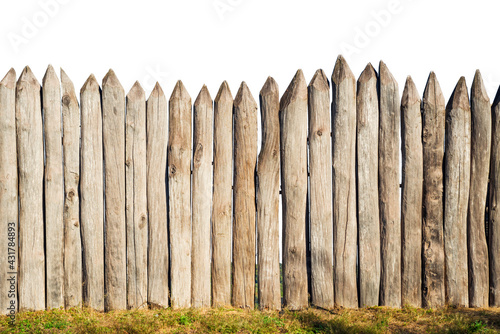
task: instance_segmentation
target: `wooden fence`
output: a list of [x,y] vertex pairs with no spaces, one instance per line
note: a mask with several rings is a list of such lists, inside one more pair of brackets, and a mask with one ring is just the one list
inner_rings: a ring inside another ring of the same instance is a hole
[[[158,83],[147,100],[138,81],[127,95],[111,69],[100,86],[92,74],[80,90],[80,104],[69,76],[61,69],[60,80],[50,65],[41,86],[27,66],[18,79],[11,69],[0,83],[0,250],[0,304],[3,313],[85,305],[100,311],[154,306],[175,308],[225,306],[254,308],[256,299],[260,309],[302,309],[312,305],[328,309],[336,305],[351,308],[377,305],[392,306],[440,307],[446,304],[476,307],[500,306],[500,192],[500,92],[491,106],[480,73],[476,72],[469,97],[464,77],[460,79],[447,105],[434,73],[430,74],[422,99],[409,76],[400,100],[398,84],[382,61],[378,72],[369,64],[357,81],[342,56],[338,56],[330,83],[322,70],[317,71],[308,86],[300,69],[281,98],[275,80],[268,78],[259,95],[263,144],[258,155],[258,104],[243,81],[234,99],[225,81],[213,102],[205,85],[194,102],[179,80],[168,102]],[[280,193],[282,197],[282,232],[279,227]],[[284,243],[279,247],[279,233]]]

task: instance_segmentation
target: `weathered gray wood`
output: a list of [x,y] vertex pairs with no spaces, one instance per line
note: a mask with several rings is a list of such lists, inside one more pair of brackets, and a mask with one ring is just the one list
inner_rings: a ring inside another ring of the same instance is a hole
[[412,79],[408,76],[405,86],[401,103],[401,124],[402,146],[402,188],[401,211],[402,239],[402,304],[417,307],[422,307],[422,208],[423,186],[423,157],[422,138],[421,101],[416,87]]
[[381,268],[380,305],[384,306],[401,307],[401,233],[399,195],[400,166],[399,157],[400,105],[398,84],[382,60],[379,67],[379,171],[379,200],[381,240]]
[[42,81],[43,123],[44,129],[45,151],[46,160],[44,178],[45,204],[45,234],[46,280],[46,309],[64,307],[64,296],[63,292],[64,284],[64,236],[63,213],[64,191],[63,178],[62,136],[61,129],[61,94],[59,81],[53,68],[50,64]]
[[255,173],[257,158],[257,105],[245,82],[242,83],[234,100],[234,136],[233,140],[234,150],[234,193],[233,240],[233,283],[232,304],[236,307],[254,309],[255,283],[256,233]]
[[283,212],[282,216],[283,232],[283,290],[284,304],[288,309],[295,310],[306,308],[308,303],[306,256],[306,212],[307,190],[307,138],[308,126],[307,97],[307,85],[302,70],[298,70],[281,99],[280,104],[281,181],[282,185]]
[[357,197],[359,258],[359,303],[360,307],[377,306],[379,299],[381,262],[380,255],[380,233],[378,187],[378,145],[379,117],[377,87],[377,75],[372,65],[368,64],[357,82],[357,95],[356,99],[357,119]]
[[191,99],[182,82],[178,81],[169,100],[169,131],[168,154],[169,210],[169,224],[171,261],[170,270],[171,296],[171,307],[176,308],[185,308],[191,306],[191,261],[192,233],[190,196],[191,184],[191,161],[192,149],[191,126],[192,122],[191,113]]
[[147,202],[149,221],[148,274],[148,304],[157,307],[168,307],[169,303],[168,273],[169,269],[168,234],[167,225],[167,189],[166,170],[167,154],[168,124],[167,103],[166,98],[159,84],[157,82],[147,101],[146,121],[147,127]]
[[18,259],[18,185],[16,142],[16,71],[11,68],[5,76],[0,82],[0,162],[0,205],[0,225],[2,229],[0,240],[0,246],[5,255],[0,258],[0,278],[3,288],[0,292],[0,302],[1,314],[8,314],[12,311],[16,313],[18,305],[17,299],[18,295],[17,290],[10,287],[14,287],[17,279]]
[[210,239],[212,204],[213,166],[213,102],[206,86],[204,85],[195,101],[194,106],[193,146],[194,148],[193,157],[192,202],[192,236],[193,240],[192,247],[192,307],[211,307],[210,270]]
[[41,88],[29,67],[25,67],[18,80],[16,88],[16,115],[17,149],[19,184],[19,270],[18,284],[19,311],[38,310],[45,310],[45,266],[44,243],[43,200],[43,181],[44,167],[41,100],[40,102]]
[[333,227],[332,204],[332,178],[331,139],[329,135],[331,131],[329,82],[323,70],[317,70],[308,87],[309,151],[310,191],[309,189],[310,215],[311,271],[311,301],[313,305],[324,308],[334,308],[333,276]]
[[450,305],[463,306],[469,306],[468,283],[467,244],[467,212],[469,196],[470,178],[470,152],[471,144],[470,140],[471,128],[470,122],[471,118],[469,100],[465,79],[461,77],[448,103],[446,110],[445,151],[444,184],[444,234],[445,256],[445,277],[446,303]]
[[105,310],[121,310],[126,309],[126,233],[125,210],[125,92],[113,70],[109,71],[103,79],[102,88],[102,118],[105,184],[105,226],[106,230],[105,237]]
[[145,93],[138,81],[133,86],[127,95],[126,102],[125,155],[125,172],[126,182],[125,186],[126,198],[126,211],[127,287],[127,308],[147,308],[147,282],[148,274],[147,270],[148,230],[147,207],[147,176],[146,153],[147,149],[146,140],[146,110]]
[[332,77],[332,133],[333,185],[333,232],[334,254],[334,287],[335,303],[340,306],[354,308],[358,307],[356,271],[357,240],[356,189],[356,173],[355,169],[356,149],[356,80],[344,58],[340,55],[336,62]]
[[489,205],[489,224],[488,228],[489,236],[489,250],[490,288],[490,306],[495,307],[500,306],[500,217],[500,166],[500,87],[497,92],[496,96],[492,105],[492,136],[490,182]]
[[99,311],[104,311],[104,251],[103,172],[102,125],[100,86],[92,74],[81,89],[80,95],[81,111],[81,178],[80,182],[81,202],[81,228],[82,232],[84,287],[83,298],[85,305]]
[[61,68],[62,104],[63,138],[64,178],[64,211],[63,215],[64,233],[64,304],[66,308],[82,306],[82,245],[80,225],[79,187],[80,179],[80,110],[73,83]]
[[232,245],[231,228],[232,204],[232,126],[233,98],[227,82],[225,80],[221,85],[214,102],[214,163],[213,196],[212,227],[212,268],[211,272],[212,280],[212,305],[216,307],[223,306],[229,306],[231,303],[231,249]]
[[468,236],[469,282],[469,307],[488,307],[489,286],[488,248],[486,243],[485,222],[485,215],[491,152],[491,110],[490,101],[479,70],[477,70],[471,88],[471,157],[470,188],[468,218]]
[[279,247],[279,168],[280,161],[279,156],[280,143],[279,130],[279,87],[273,78],[269,76],[259,94],[261,114],[262,136],[262,144],[258,159],[257,172],[258,179],[257,194],[257,232],[258,276],[259,309],[281,310]]
[[423,186],[422,257],[423,284],[422,289],[422,298],[423,306],[435,308],[445,306],[445,280],[443,231],[444,215],[443,190],[444,186],[443,171],[445,124],[445,100],[435,74],[431,71],[424,91],[422,105],[422,116],[423,174]]

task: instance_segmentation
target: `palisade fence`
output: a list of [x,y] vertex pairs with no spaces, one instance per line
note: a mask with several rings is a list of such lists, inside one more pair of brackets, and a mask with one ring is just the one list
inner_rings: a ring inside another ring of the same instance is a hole
[[[301,309],[313,305],[321,308],[410,305],[423,308],[453,305],[477,307],[500,306],[500,142],[500,93],[491,107],[480,73],[476,72],[469,97],[464,77],[460,79],[447,105],[434,72],[430,74],[422,99],[409,76],[400,100],[398,84],[382,61],[378,73],[369,64],[357,81],[342,56],[338,56],[330,83],[322,70],[318,70],[308,86],[300,69],[281,98],[275,80],[268,78],[259,95],[262,132],[261,152],[257,154],[258,105],[243,81],[234,99],[225,81],[213,102],[205,85],[193,104],[182,82],[178,81],[168,102],[158,83],[147,100],[138,81],[127,95],[113,71],[108,72],[100,86],[92,74],[80,90],[80,105],[71,80],[61,69],[60,81],[50,65],[41,86],[27,66],[17,80],[12,69],[0,83],[0,268],[0,306],[3,313],[85,305],[99,311],[149,307],[206,307],[229,306],[254,308],[256,299],[260,309]],[[282,197],[282,232],[279,228],[280,193]],[[280,268],[280,248],[284,264]]]

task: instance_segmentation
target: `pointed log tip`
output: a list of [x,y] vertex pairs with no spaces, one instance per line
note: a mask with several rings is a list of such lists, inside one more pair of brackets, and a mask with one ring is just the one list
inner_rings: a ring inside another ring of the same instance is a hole
[[294,102],[299,99],[303,99],[307,100],[307,88],[304,76],[301,70],[298,70],[282,97],[280,103],[280,109],[286,108],[290,103]]
[[171,101],[175,99],[188,100],[192,99],[191,98],[181,80],[178,80],[171,95],[169,100]]
[[262,96],[275,94],[279,94],[279,88],[277,83],[270,75],[266,80],[260,92],[261,97]]
[[99,88],[99,85],[94,75],[95,74],[91,74],[86,81],[82,87],[80,91],[80,93],[82,93],[86,91],[86,90],[97,89]]
[[470,110],[468,91],[465,77],[462,76],[455,87],[453,92],[450,98],[446,109],[450,110],[452,109],[459,108],[463,110]]
[[26,66],[23,70],[18,80],[18,84],[24,82],[28,82],[36,86],[40,86],[40,85],[38,81],[32,71],[29,66]]
[[322,69],[318,69],[315,73],[310,83],[309,82],[309,87],[313,87],[315,89],[319,91],[329,91],[330,86],[327,78],[323,70]]
[[363,83],[365,83],[373,79],[374,77],[375,79],[377,78],[377,74],[374,68],[371,63],[368,63],[358,79],[358,82]]
[[412,76],[408,76],[406,80],[401,103],[402,106],[406,106],[411,105],[416,103],[420,103],[420,99],[418,91],[411,77]]
[[52,65],[49,64],[46,71],[44,76],[42,80],[42,84],[45,85],[49,83],[56,84],[58,85],[59,83],[56,73]]
[[355,80],[354,74],[352,72],[346,61],[342,55],[339,55],[336,61],[334,69],[332,75],[332,82],[336,83],[337,84],[344,80],[345,79],[350,79]]
[[428,78],[424,91],[423,96],[424,104],[429,104],[441,108],[441,109],[445,107],[445,99],[435,73],[431,71]]
[[0,85],[4,86],[10,89],[11,89],[15,88],[16,78],[16,73],[14,69],[12,67],[6,74],[2,80],[1,79]]
[[471,88],[471,99],[480,98],[484,100],[485,101],[489,101],[489,98],[480,72],[478,68],[475,73]]
[[392,83],[397,84],[397,82],[390,71],[389,70],[386,64],[381,60],[379,64],[379,78],[381,83],[384,84],[390,84]]
[[135,81],[134,85],[131,88],[127,95],[127,99],[145,99],[145,92],[141,85],[140,85],[139,81]]
[[112,69],[110,69],[105,76],[102,81],[102,85],[103,87],[107,86],[123,88],[115,73]]
[[163,90],[159,82],[156,82],[156,83],[151,93],[150,94],[150,98],[153,97],[158,97],[163,96],[165,95]]
[[241,104],[246,101],[247,102],[252,105],[257,106],[256,102],[251,93],[245,81],[243,81],[240,86],[233,103],[235,107],[239,106]]
[[233,99],[233,97],[227,81],[224,80],[220,86],[220,87],[216,96],[215,101],[217,103],[222,100],[228,101],[232,101]]
[[203,85],[194,103],[195,106],[202,105],[212,105],[212,99],[208,89],[206,85]]

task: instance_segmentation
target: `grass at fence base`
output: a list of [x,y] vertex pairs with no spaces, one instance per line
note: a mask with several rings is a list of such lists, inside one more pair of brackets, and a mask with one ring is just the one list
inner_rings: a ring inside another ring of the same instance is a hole
[[354,310],[340,309],[329,311],[313,309],[297,312],[286,311],[280,312],[264,312],[235,309],[183,310],[162,309],[100,313],[87,309],[53,310],[18,314],[14,326],[9,326],[7,317],[1,317],[0,326],[0,333],[281,333],[431,333],[500,333],[500,308],[492,309],[461,309],[449,308],[434,310],[417,309],[408,307],[401,309],[375,307],[366,309]]

